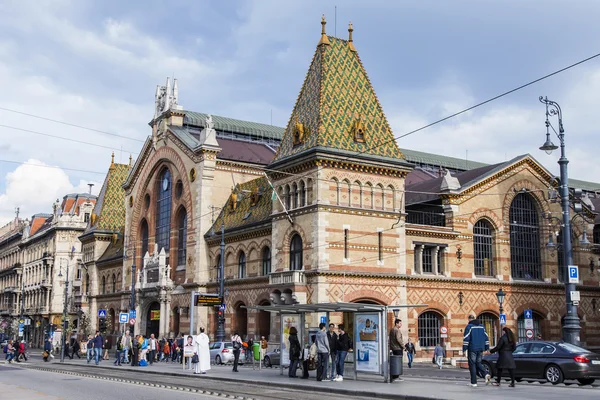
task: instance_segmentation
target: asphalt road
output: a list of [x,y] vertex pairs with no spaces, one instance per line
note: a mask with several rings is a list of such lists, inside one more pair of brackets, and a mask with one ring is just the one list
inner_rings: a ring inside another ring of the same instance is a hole
[[49,400],[102,400],[111,399],[118,400],[122,399],[135,400],[163,400],[167,398],[171,400],[194,400],[215,399],[215,396],[164,389],[110,381],[31,370],[8,366],[0,366],[0,400],[36,400],[40,399]]

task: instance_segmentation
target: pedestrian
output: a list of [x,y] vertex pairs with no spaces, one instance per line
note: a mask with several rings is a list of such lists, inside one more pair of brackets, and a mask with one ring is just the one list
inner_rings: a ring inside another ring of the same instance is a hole
[[264,358],[268,349],[268,342],[265,336],[261,336],[260,345],[260,352],[261,356],[260,357],[261,360],[264,360]]
[[[403,337],[401,332],[402,322],[400,319],[396,318],[394,322],[394,327],[390,330],[389,337],[389,345],[393,355],[398,356],[403,356],[403,350],[404,346]],[[397,380],[401,380],[398,375],[391,375],[390,383]]]
[[139,364],[139,353],[141,346],[139,342],[139,335],[136,335],[132,341],[131,350],[132,348],[131,366],[138,366]]
[[102,336],[99,331],[96,331],[96,335],[93,341],[94,352],[95,362],[96,365],[99,365],[102,349],[104,344],[104,340]]
[[162,350],[163,351],[163,355],[162,359],[163,361],[168,362],[170,358],[170,353],[171,349],[170,348],[170,344],[168,340],[164,343]]
[[500,386],[501,377],[503,369],[508,369],[511,380],[509,387],[515,387],[515,374],[516,364],[513,356],[513,352],[516,348],[516,342],[514,334],[511,329],[506,326],[502,328],[503,334],[498,343],[497,346],[490,350],[491,353],[498,353],[498,359],[496,364],[497,372],[496,382],[492,384],[495,386]]
[[93,359],[94,355],[94,341],[92,335],[88,335],[88,340],[86,344],[86,353],[87,363],[89,364],[92,359]]
[[129,329],[122,336],[121,340],[122,348],[122,363],[129,364],[129,352],[131,348],[132,342]]
[[196,352],[198,356],[198,362],[195,366],[195,373],[206,374],[206,371],[211,369],[210,362],[210,340],[203,327],[200,327],[200,334],[196,336],[195,340],[196,346]]
[[26,350],[25,343],[24,341],[20,341],[18,345],[18,349],[17,362],[20,362],[21,359],[24,359],[26,361],[28,360],[26,354]]
[[252,338],[250,337],[249,336],[247,341],[246,356],[246,362],[250,362],[251,359],[252,361],[253,355],[253,348],[254,342]]
[[309,371],[316,369],[316,362],[317,358],[318,350],[316,343],[316,335],[311,335],[311,342],[312,344],[309,349],[307,356],[304,357],[303,366],[303,374],[302,379],[309,379]]
[[139,335],[139,339],[138,339],[141,345],[141,348],[139,360],[140,361],[144,360],[147,361],[148,345],[148,340],[143,335]]
[[122,340],[123,342],[123,336],[119,336],[117,340],[116,347],[116,349],[115,360],[113,364],[116,365],[121,366],[122,353],[123,349],[123,345]]
[[333,381],[336,377],[336,367],[337,345],[338,337],[336,331],[335,324],[331,323],[329,325],[329,332],[328,330],[327,335],[329,342],[330,353],[331,365],[331,371],[330,380]]
[[77,359],[81,359],[80,352],[80,344],[76,337],[74,339],[73,337],[71,338],[72,342],[72,350],[70,356],[70,357],[72,360],[75,355],[79,358]]
[[463,351],[468,351],[468,362],[471,380],[470,387],[477,387],[477,376],[484,378],[486,385],[490,384],[491,378],[482,364],[482,358],[483,352],[489,350],[489,337],[484,327],[474,315],[468,315],[469,322],[464,330]]
[[12,362],[15,357],[15,348],[12,340],[10,340],[7,345],[7,353],[6,360],[10,363],[8,364],[12,363]]
[[445,351],[444,349],[439,342],[438,342],[434,349],[434,356],[435,362],[439,369],[442,369],[443,361],[443,360],[445,356]]
[[338,325],[337,342],[337,349],[336,360],[337,364],[336,368],[337,372],[337,376],[332,380],[337,381],[343,381],[345,359],[348,353],[352,348],[352,341],[349,336],[347,332],[344,331],[344,327],[343,323]]
[[289,338],[288,336],[289,344],[289,355],[290,363],[288,373],[288,377],[293,378],[297,378],[296,372],[300,362],[301,354],[301,346],[297,334],[297,328],[292,326],[289,330]]
[[233,372],[239,372],[238,369],[239,358],[242,347],[242,341],[237,331],[235,331],[234,334],[231,339],[232,341],[233,351],[234,357]]
[[172,363],[178,362],[177,361],[179,350],[179,346],[178,348],[177,340],[173,340],[172,343],[171,352],[172,358]]
[[105,339],[103,345],[103,360],[108,360],[109,358],[109,351],[111,347],[109,342],[108,339]]
[[411,338],[408,338],[408,341],[405,346],[405,350],[407,354],[408,362],[408,367],[412,369],[413,358],[414,360],[414,355],[416,354],[416,350],[414,345],[412,342]]
[[52,343],[50,338],[48,338],[44,343],[43,361],[48,362],[48,360],[51,354],[52,348]]
[[155,359],[157,350],[157,341],[155,338],[154,334],[151,334],[149,339],[148,342],[149,364],[152,365]]
[[319,323],[319,331],[316,336],[317,354],[317,381],[329,381],[328,376],[328,362],[330,354],[330,348],[328,336],[326,330],[326,323]]

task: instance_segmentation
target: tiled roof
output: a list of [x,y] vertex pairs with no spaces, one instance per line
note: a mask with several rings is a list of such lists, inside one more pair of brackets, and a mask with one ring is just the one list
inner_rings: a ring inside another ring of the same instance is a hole
[[[267,138],[281,139],[284,131],[281,127],[265,124],[229,118],[220,116],[212,115],[215,129],[219,131],[228,132],[240,133]],[[204,128],[206,124],[206,119],[209,114],[191,111],[182,111],[185,113],[184,124],[191,125]]]
[[123,241],[121,235],[118,240],[111,242],[105,251],[102,255],[96,262],[96,264],[101,264],[104,262],[108,263],[108,262],[117,260],[121,261],[123,258]]
[[125,213],[126,197],[123,185],[128,175],[130,166],[126,164],[119,164],[113,163],[110,168],[103,184],[94,209],[95,216],[91,220],[95,219],[93,226],[89,226],[85,233],[98,230],[107,231],[117,231],[125,225]]
[[[333,37],[328,37],[330,45],[320,44],[317,48],[289,121],[282,142],[274,160],[277,161],[311,148],[323,147],[390,158],[403,158],[390,127],[357,52],[352,50],[347,41]],[[360,120],[364,126],[364,143],[356,141],[353,132],[353,125]],[[294,133],[297,123],[302,124],[304,129],[304,141],[294,145]]]
[[[237,207],[232,211],[232,196],[229,197],[223,209],[214,223],[211,230],[205,236],[210,236],[211,231],[216,233],[220,232],[223,219],[225,224],[225,230],[228,231],[232,229],[242,228],[245,226],[254,225],[269,220],[272,212],[272,196],[273,190],[264,176],[241,184],[236,185],[234,191],[237,195]],[[258,193],[258,199],[253,207],[251,197],[252,193]]]

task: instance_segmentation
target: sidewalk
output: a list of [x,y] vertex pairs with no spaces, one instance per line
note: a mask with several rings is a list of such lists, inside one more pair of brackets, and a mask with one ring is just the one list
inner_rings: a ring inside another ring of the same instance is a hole
[[[600,393],[598,389],[590,387],[583,387],[559,385],[555,386],[536,384],[517,384],[517,388],[508,388],[506,384],[502,387],[485,386],[483,382],[476,388],[468,387],[468,381],[447,381],[407,377],[402,381],[389,384],[383,382],[383,377],[363,374],[359,374],[357,382],[348,377],[342,382],[316,382],[315,371],[311,371],[311,378],[307,380],[288,378],[286,368],[282,377],[279,367],[253,370],[251,366],[239,367],[240,373],[232,373],[230,365],[215,366],[205,375],[194,375],[191,370],[183,369],[180,364],[166,363],[156,363],[149,367],[113,366],[114,359],[102,362],[96,367],[92,361],[89,365],[84,358],[71,360],[67,358],[63,364],[87,367],[85,372],[91,372],[96,368],[137,372],[141,374],[159,374],[165,376],[189,376],[190,380],[196,380],[200,389],[202,379],[216,379],[237,384],[243,383],[324,393],[330,393],[377,398],[412,399],[436,399],[461,400],[487,398],[494,399],[504,399],[508,396],[513,400],[521,399],[528,400],[539,398],[546,400],[563,400],[569,397],[577,397],[578,400],[597,399]],[[49,366],[60,363],[58,356],[52,363],[45,363],[34,354],[29,364]]]

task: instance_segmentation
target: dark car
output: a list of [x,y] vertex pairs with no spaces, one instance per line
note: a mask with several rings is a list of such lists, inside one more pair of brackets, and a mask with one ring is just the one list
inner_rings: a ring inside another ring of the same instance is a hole
[[[518,344],[513,354],[516,366],[515,377],[519,380],[524,378],[537,379],[544,379],[553,384],[557,384],[566,380],[577,380],[582,384],[592,384],[596,379],[600,379],[600,355],[580,347],[565,342],[532,341]],[[497,375],[496,364],[498,358],[497,354],[483,356],[483,363],[492,376]],[[508,370],[503,370],[503,376],[508,376]]]

